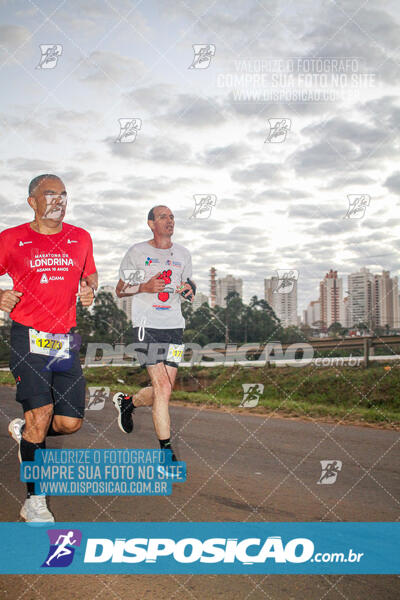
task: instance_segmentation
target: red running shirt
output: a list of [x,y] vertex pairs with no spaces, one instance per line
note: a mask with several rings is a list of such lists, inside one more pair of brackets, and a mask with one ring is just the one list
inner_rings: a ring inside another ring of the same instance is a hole
[[49,235],[41,234],[33,230],[28,222],[19,226],[7,229],[0,233],[0,275],[8,274],[13,279],[13,289],[24,293],[9,315],[14,321],[41,331],[52,333],[67,333],[76,323],[76,294],[79,290],[80,279],[96,272],[93,254],[93,247],[90,235],[86,230],[64,223],[61,232]]

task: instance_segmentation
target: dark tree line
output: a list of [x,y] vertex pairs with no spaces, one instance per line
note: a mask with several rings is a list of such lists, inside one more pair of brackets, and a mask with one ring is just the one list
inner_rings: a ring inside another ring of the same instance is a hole
[[[182,311],[186,321],[184,341],[197,343],[203,346],[211,342],[240,344],[247,343],[262,343],[268,341],[279,341],[283,343],[290,343],[304,341],[305,337],[304,332],[296,327],[283,328],[279,320],[272,309],[266,301],[253,296],[248,304],[244,304],[238,293],[234,292],[227,295],[227,307],[218,306],[211,308],[207,302],[195,311],[190,303],[186,302],[182,303]],[[133,334],[132,325],[123,311],[118,308],[111,293],[101,291],[97,294],[93,306],[90,310],[82,306],[79,300],[77,306],[77,324],[76,331],[82,338],[81,354],[86,353],[87,342],[100,342],[114,344],[119,343],[128,344],[133,341]],[[8,361],[9,351],[9,341],[10,321],[4,327],[0,328],[0,359],[2,363]]]
[[[207,302],[195,311],[190,303],[186,302],[182,303],[182,310],[186,323],[184,338],[186,342],[193,341],[203,346],[211,342],[226,343],[259,343],[269,341],[280,341],[284,343],[291,343],[297,341],[304,341],[305,337],[302,331],[295,327],[283,328],[279,320],[270,306],[265,300],[252,297],[249,304],[245,304],[236,292],[227,295],[227,306],[211,308]],[[84,345],[89,341],[130,344],[133,340],[132,325],[123,311],[119,309],[110,293],[100,292],[97,296],[92,310],[85,309],[78,302],[77,319],[77,331],[81,334]]]

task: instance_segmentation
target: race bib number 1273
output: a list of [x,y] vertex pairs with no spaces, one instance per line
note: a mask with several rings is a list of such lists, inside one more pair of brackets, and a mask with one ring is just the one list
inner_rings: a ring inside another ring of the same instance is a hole
[[29,329],[29,334],[30,352],[33,353],[48,356],[69,357],[69,334],[52,334],[50,333],[37,331],[33,329]]

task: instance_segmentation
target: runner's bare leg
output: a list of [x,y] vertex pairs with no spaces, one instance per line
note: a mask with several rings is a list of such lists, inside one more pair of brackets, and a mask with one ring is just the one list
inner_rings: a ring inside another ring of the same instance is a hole
[[151,379],[154,397],[153,402],[153,420],[154,426],[158,439],[163,440],[170,438],[170,427],[169,402],[178,369],[162,363],[146,367]]
[[133,401],[135,407],[146,406],[151,406],[153,403],[154,395],[154,391],[152,386],[147,386],[147,387],[140,389],[137,394],[133,394],[132,399],[132,403]]

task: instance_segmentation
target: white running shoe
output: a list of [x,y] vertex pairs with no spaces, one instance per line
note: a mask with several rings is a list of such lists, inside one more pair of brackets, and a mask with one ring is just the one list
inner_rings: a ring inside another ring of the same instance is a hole
[[26,499],[22,507],[20,512],[20,516],[27,522],[53,522],[55,521],[54,517],[47,507],[46,500],[46,496],[42,495],[32,495]]
[[22,432],[21,431],[22,427],[25,423],[24,419],[16,418],[9,423],[8,430],[10,436],[17,442],[18,446],[18,457],[20,462],[22,462],[20,450],[20,444],[22,436]]

